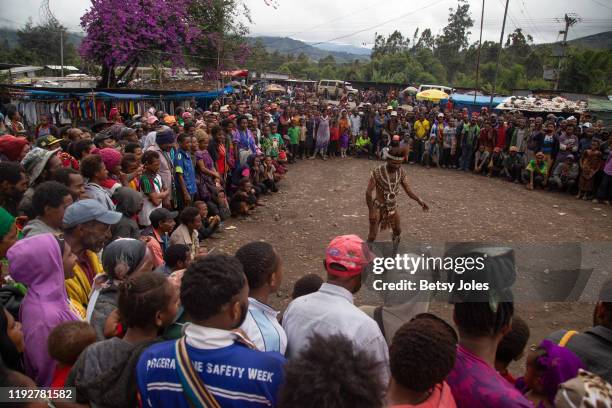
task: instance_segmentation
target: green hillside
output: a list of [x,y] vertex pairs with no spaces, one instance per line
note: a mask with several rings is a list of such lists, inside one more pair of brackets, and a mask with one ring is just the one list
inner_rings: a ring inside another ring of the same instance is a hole
[[301,41],[286,37],[277,37],[260,36],[256,37],[249,37],[248,40],[252,45],[258,41],[262,43],[268,52],[272,53],[276,51],[282,54],[287,54],[298,55],[302,53],[306,55],[313,60],[317,61],[331,55],[338,62],[350,62],[356,60],[368,60],[370,56],[337,51],[327,51],[313,46]]

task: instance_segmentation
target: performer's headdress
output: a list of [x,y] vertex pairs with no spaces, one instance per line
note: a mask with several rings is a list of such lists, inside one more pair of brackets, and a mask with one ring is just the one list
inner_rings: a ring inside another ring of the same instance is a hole
[[388,160],[397,161],[403,161],[405,157],[408,152],[408,149],[404,147],[394,147],[390,149],[389,150],[386,156],[387,161]]

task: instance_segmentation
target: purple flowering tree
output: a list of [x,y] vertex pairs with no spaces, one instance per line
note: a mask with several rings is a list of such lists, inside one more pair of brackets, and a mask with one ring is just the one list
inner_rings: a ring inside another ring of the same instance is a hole
[[120,80],[129,81],[140,64],[147,62],[165,63],[169,62],[174,66],[182,66],[185,62],[185,54],[194,49],[194,45],[202,36],[202,32],[188,10],[192,0],[92,0],[92,7],[81,17],[81,25],[86,33],[79,50],[82,58],[101,65],[102,71],[99,87],[115,87]]

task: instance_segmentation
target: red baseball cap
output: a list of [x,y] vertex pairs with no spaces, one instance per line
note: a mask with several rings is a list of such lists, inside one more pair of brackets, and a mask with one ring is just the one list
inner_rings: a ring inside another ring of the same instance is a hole
[[[344,235],[336,237],[331,241],[326,250],[325,266],[328,273],[333,275],[346,277],[355,276],[361,274],[364,268],[374,257],[364,241],[356,235]],[[330,267],[331,264],[337,264],[343,266],[347,270],[336,270]]]

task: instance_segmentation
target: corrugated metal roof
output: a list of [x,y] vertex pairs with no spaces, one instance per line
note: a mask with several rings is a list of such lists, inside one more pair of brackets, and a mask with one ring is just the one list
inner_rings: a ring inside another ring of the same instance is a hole
[[588,106],[587,110],[591,111],[600,112],[612,112],[612,101],[604,99],[601,99],[589,98],[588,102]]
[[[44,67],[53,70],[61,70],[61,65],[47,65]],[[73,66],[63,66],[64,70],[73,71],[78,71],[79,69]]]
[[20,67],[16,67],[1,71],[4,74],[9,74],[9,70],[11,74],[15,74],[38,71],[43,69],[43,67],[37,66],[24,66]]

